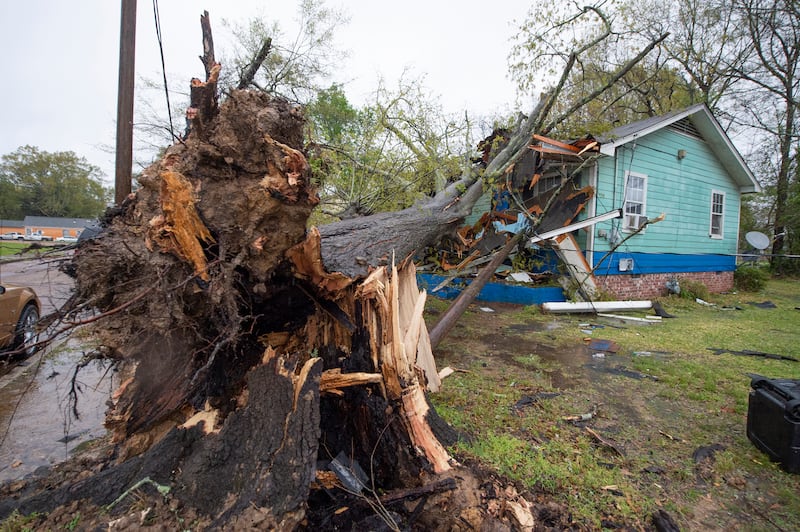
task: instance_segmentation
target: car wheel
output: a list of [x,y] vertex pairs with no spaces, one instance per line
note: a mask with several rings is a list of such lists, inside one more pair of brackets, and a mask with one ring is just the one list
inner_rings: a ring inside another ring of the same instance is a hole
[[15,348],[20,350],[23,355],[29,356],[36,352],[37,346],[38,334],[36,330],[36,325],[39,319],[39,312],[37,308],[34,304],[29,304],[23,310],[18,321],[16,329],[16,343]]

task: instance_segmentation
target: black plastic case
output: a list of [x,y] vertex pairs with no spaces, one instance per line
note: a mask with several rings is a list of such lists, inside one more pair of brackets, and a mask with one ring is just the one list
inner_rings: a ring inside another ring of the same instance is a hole
[[780,462],[783,469],[791,473],[800,473],[800,380],[774,379],[753,375],[749,397],[747,424],[747,435],[757,448],[766,453],[774,461]]

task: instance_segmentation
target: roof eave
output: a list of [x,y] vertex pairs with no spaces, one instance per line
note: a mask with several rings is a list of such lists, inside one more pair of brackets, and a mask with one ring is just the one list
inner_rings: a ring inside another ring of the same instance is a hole
[[666,116],[661,120],[633,133],[601,144],[600,153],[609,156],[614,156],[617,147],[627,144],[667,126],[684,118],[689,117],[701,133],[706,141],[721,161],[726,170],[736,183],[741,193],[756,193],[761,191],[761,187],[742,157],[709,109],[705,104],[701,103],[692,106],[680,112]]

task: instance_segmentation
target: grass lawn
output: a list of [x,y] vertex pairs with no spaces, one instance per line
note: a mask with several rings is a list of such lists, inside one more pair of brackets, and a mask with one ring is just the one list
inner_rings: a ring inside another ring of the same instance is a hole
[[[577,524],[591,528],[650,527],[649,517],[658,509],[666,510],[685,530],[800,530],[800,475],[786,473],[753,446],[746,435],[750,373],[775,378],[800,379],[800,362],[713,352],[709,348],[737,351],[757,351],[800,358],[800,280],[771,280],[762,292],[709,296],[710,306],[674,296],[660,300],[667,311],[677,316],[658,325],[615,327],[593,315],[545,315],[536,307],[489,304],[474,304],[436,351],[437,364],[460,370],[443,381],[443,390],[431,398],[441,416],[473,438],[457,445],[451,452],[465,460],[475,459],[519,483],[533,497],[548,497],[567,506]],[[589,349],[591,339],[612,340],[618,347],[616,354]],[[426,312],[430,324],[448,303],[431,298]],[[772,302],[776,308],[761,308],[753,303]],[[590,419],[574,422],[569,417],[582,415]],[[492,307],[496,312],[483,312],[479,307]]]
[[19,242],[13,241],[4,241],[0,240],[0,257],[5,256],[17,254],[22,250],[30,246],[30,243]]

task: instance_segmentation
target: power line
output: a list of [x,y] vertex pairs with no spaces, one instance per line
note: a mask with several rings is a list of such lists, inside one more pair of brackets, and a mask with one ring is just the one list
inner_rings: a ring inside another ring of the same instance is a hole
[[162,72],[165,92],[167,108],[169,119],[170,131],[172,140],[176,139],[173,126],[168,86],[165,67],[165,61],[164,57],[162,37],[160,21],[160,15],[158,5],[158,0],[153,0],[154,15],[156,32],[160,53],[162,68]]

